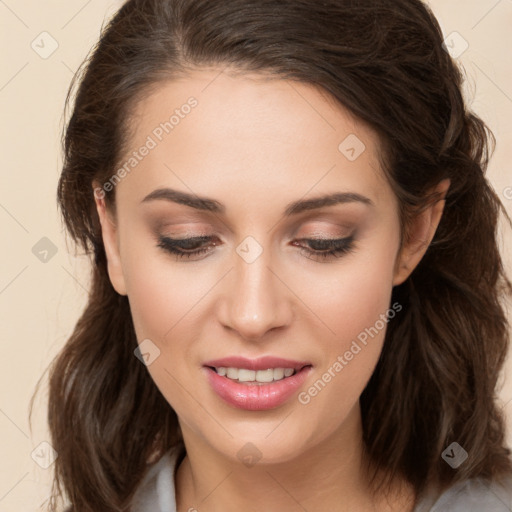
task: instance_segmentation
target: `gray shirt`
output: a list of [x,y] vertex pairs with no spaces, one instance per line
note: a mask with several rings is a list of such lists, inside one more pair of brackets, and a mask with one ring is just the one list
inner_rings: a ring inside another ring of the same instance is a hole
[[[413,512],[512,512],[512,479],[503,486],[486,484],[482,479],[473,479],[458,484],[450,488],[440,496],[429,495],[420,502]],[[175,471],[183,449],[181,446],[167,452],[157,463],[151,466],[138,488],[133,501],[132,512],[176,512],[176,507],[174,483]]]

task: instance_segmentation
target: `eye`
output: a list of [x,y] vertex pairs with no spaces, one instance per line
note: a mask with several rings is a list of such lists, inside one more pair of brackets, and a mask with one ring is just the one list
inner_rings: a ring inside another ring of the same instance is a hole
[[[165,251],[173,255],[178,259],[188,259],[206,254],[212,251],[212,247],[218,244],[209,236],[203,236],[181,239],[177,239],[161,236],[159,236],[157,245]],[[295,246],[300,242],[306,242],[309,247],[298,245],[303,253],[310,259],[318,259],[322,261],[332,258],[338,258],[347,253],[352,251],[354,247],[354,235],[340,239],[302,239],[293,243]],[[210,242],[210,246],[204,246],[206,242]]]
[[[207,236],[203,236],[181,239],[176,239],[160,236],[158,246],[165,250],[167,252],[176,256],[177,259],[190,258],[193,256],[198,256],[210,252],[209,247],[200,247],[206,242],[210,241],[211,237]],[[217,245],[214,241],[212,245]]]
[[303,239],[298,241],[307,242],[309,247],[300,246],[302,252],[305,252],[307,258],[318,259],[324,261],[331,258],[339,258],[345,254],[353,251],[354,247],[354,236],[352,236],[340,239]]

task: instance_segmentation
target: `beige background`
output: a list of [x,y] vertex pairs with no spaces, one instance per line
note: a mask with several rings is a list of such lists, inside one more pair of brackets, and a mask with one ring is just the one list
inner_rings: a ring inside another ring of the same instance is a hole
[[[33,459],[31,454],[41,443],[49,440],[46,424],[46,374],[36,401],[32,432],[28,420],[28,403],[37,382],[53,357],[66,341],[85,303],[88,278],[86,259],[74,256],[73,247],[68,249],[56,208],[56,187],[61,165],[60,140],[64,99],[72,75],[97,39],[102,24],[123,3],[80,0],[55,1],[0,0],[0,41],[3,49],[0,73],[1,150],[0,155],[0,226],[3,244],[0,280],[0,337],[3,356],[0,361],[0,512],[35,511],[49,496],[52,466],[44,469],[34,461],[48,460],[48,447],[38,448]],[[432,0],[430,4],[441,23],[446,36],[456,31],[449,40],[454,51],[463,51],[466,40],[470,47],[458,58],[465,68],[468,78],[466,89],[468,103],[492,128],[497,138],[497,149],[489,169],[489,178],[512,215],[512,160],[512,62],[510,58],[512,43],[512,0]],[[512,444],[512,382],[505,378],[500,399],[509,419],[509,444]],[[43,263],[31,250],[45,236],[56,246],[57,253]],[[512,232],[503,223],[503,247],[508,269],[512,268]],[[56,51],[47,57],[52,45],[58,44]],[[505,373],[510,373],[512,362],[510,357]],[[45,31],[51,35],[39,35]]]

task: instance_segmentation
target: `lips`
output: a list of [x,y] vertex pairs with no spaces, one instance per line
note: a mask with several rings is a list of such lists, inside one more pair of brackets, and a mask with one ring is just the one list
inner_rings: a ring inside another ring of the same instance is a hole
[[261,370],[266,370],[270,368],[292,368],[298,372],[306,366],[311,366],[311,363],[307,361],[299,361],[270,356],[266,356],[256,359],[249,359],[239,356],[231,356],[225,358],[208,361],[204,363],[204,366],[213,368],[224,367],[231,367],[256,371]]
[[[299,361],[267,356],[257,359],[249,359],[238,356],[233,356],[220,359],[207,361],[204,365],[203,370],[213,391],[225,402],[235,408],[256,411],[273,409],[287,402],[299,389],[304,383],[307,377],[312,370],[312,364],[306,361]],[[273,368],[291,368],[295,370],[294,374],[281,380],[267,383],[261,383],[257,385],[239,382],[217,373],[215,368],[227,367],[257,371]]]

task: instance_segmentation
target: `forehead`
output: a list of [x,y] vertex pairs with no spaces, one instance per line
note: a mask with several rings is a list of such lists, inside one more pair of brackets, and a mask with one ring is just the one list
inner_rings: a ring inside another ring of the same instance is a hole
[[379,140],[372,130],[359,121],[325,92],[311,85],[264,75],[233,74],[214,68],[193,71],[174,80],[161,83],[138,102],[131,116],[131,136],[127,151],[118,164],[126,168],[128,176],[117,187],[116,196],[142,197],[157,187],[179,184],[214,196],[224,183],[231,192],[237,183],[241,193],[254,198],[250,192],[263,188],[293,191],[291,197],[306,194],[312,187],[358,189],[378,200],[387,184],[381,172],[378,158]]

